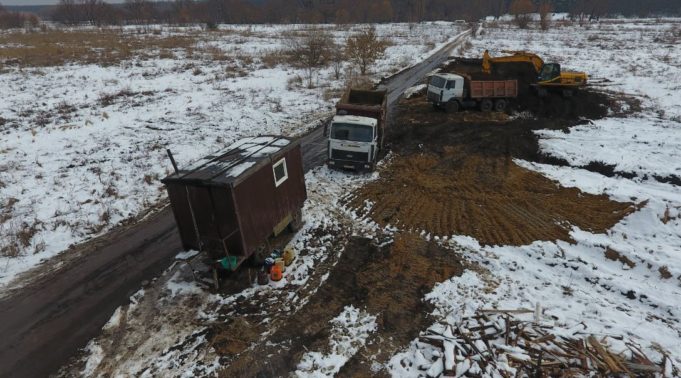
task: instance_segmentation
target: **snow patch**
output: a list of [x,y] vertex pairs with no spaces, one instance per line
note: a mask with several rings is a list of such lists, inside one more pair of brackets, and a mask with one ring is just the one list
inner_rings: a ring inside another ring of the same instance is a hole
[[335,318],[331,320],[332,329],[329,344],[329,352],[306,352],[297,366],[298,370],[294,373],[299,377],[333,377],[349,359],[356,354],[359,349],[364,345],[369,335],[377,329],[376,316],[360,310],[351,305],[345,307],[343,311]]

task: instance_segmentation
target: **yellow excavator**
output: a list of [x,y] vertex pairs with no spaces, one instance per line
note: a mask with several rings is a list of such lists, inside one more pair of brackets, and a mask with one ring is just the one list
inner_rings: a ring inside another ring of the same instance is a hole
[[509,56],[497,57],[492,58],[487,50],[483,54],[482,69],[484,73],[492,74],[492,65],[500,63],[528,63],[533,66],[537,74],[537,83],[533,84],[537,90],[539,95],[546,95],[550,89],[562,90],[563,94],[567,96],[571,95],[574,90],[587,85],[588,77],[585,72],[562,71],[559,63],[545,63],[538,55],[523,51],[504,51]]

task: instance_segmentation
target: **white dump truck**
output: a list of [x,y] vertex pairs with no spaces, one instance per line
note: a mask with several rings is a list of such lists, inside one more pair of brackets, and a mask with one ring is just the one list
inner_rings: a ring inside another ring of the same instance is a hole
[[446,73],[439,73],[431,76],[428,87],[427,99],[437,108],[443,108],[448,112],[456,112],[463,108],[472,108],[477,107],[483,111],[505,111],[508,101],[518,96],[518,80],[474,80],[469,76],[464,74]]
[[328,167],[342,169],[349,169],[357,171],[369,171],[374,169],[384,142],[387,107],[387,95],[386,91],[350,89],[343,96],[336,106],[336,113],[330,124],[328,144]]

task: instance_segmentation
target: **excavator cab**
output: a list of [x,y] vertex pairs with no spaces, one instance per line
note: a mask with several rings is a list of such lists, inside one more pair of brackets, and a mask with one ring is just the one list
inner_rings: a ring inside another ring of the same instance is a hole
[[543,65],[543,66],[539,74],[538,79],[539,82],[550,82],[556,80],[560,82],[561,72],[561,68],[560,64],[556,63],[547,63]]

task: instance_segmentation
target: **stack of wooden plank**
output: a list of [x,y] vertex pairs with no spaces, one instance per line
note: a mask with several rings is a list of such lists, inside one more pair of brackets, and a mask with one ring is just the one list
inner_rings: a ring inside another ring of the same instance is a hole
[[[456,325],[443,324],[431,328],[419,337],[420,342],[432,345],[440,349],[434,364],[423,367],[427,376],[478,377],[485,376],[518,377],[633,376],[649,376],[653,377],[676,376],[681,373],[662,348],[657,348],[662,359],[656,362],[650,360],[637,344],[618,336],[598,336],[575,332],[555,332],[552,325],[541,322],[541,310],[516,309],[512,310],[480,310],[473,316],[464,318]],[[627,347],[616,353],[611,350],[610,340]],[[534,319],[520,320],[520,315],[535,313]]]

